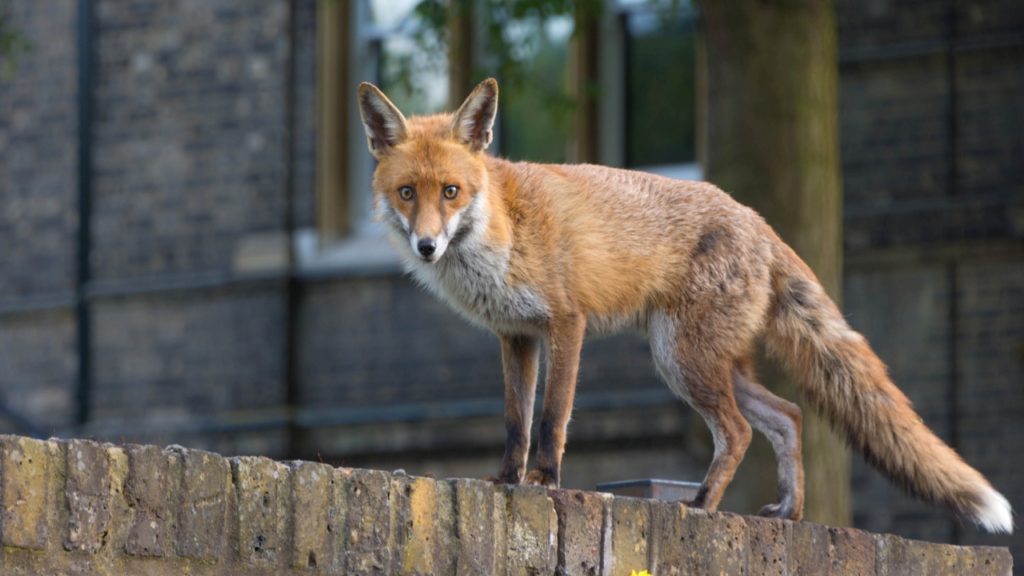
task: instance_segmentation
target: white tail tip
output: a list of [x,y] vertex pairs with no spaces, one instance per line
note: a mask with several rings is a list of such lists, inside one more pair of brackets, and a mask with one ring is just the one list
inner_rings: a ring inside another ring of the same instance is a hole
[[1007,499],[993,488],[986,486],[981,490],[981,501],[974,514],[974,521],[988,532],[1012,534],[1014,528],[1011,507]]

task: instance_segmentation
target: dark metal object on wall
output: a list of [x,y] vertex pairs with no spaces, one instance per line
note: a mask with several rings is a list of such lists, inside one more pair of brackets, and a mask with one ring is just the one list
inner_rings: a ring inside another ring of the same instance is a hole
[[682,481],[648,478],[650,479],[638,479],[601,483],[596,486],[596,491],[608,493],[618,496],[623,496],[653,499],[672,502],[679,501],[691,501],[695,498],[700,487],[700,483]]

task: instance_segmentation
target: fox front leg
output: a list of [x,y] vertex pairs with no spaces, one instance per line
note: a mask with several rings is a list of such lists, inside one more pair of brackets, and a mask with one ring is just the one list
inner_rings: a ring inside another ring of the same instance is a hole
[[567,428],[573,405],[580,355],[586,324],[585,316],[581,314],[557,318],[551,322],[548,339],[548,362],[544,401],[537,455],[537,467],[528,474],[526,480],[528,484],[557,488],[560,481],[560,466],[567,436]]
[[530,444],[530,433],[536,389],[540,346],[539,339],[525,336],[500,336],[505,389],[504,414],[506,433],[506,447],[499,474],[494,480],[501,483],[518,484],[523,481]]

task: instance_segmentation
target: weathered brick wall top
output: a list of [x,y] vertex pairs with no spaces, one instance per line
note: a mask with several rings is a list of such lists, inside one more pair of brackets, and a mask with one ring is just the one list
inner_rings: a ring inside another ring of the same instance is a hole
[[41,441],[4,435],[0,439],[0,571],[4,574],[201,574],[557,574],[618,575],[646,569],[653,574],[821,574],[898,575],[1010,574],[1013,564],[1007,549],[930,544],[850,529],[697,511],[679,504],[618,497],[589,492],[497,487],[479,480],[436,480],[307,462],[281,463],[258,457],[225,458],[212,453],[173,446],[110,445],[78,440]]

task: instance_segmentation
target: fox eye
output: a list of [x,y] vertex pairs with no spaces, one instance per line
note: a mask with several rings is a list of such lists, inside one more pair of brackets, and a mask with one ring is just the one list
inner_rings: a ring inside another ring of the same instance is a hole
[[457,186],[453,185],[449,185],[444,187],[443,191],[443,195],[445,199],[452,200],[457,196],[459,190]]
[[408,201],[412,199],[414,195],[414,189],[410,186],[403,186],[399,188],[399,195],[402,200]]

